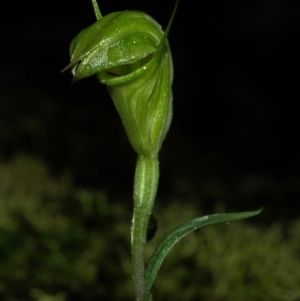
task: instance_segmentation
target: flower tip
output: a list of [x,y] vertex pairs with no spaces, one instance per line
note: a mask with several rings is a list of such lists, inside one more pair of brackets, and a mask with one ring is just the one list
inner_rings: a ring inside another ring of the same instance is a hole
[[62,73],[71,68],[72,66],[72,64],[70,63],[60,71]]
[[71,84],[73,84],[79,80],[80,78],[78,76],[74,76],[72,79]]
[[[74,76],[71,82],[72,84],[78,81],[80,78],[79,76],[75,74],[73,68],[72,71],[71,69],[72,73]],[[73,67],[74,64],[70,63],[60,71],[62,73]]]

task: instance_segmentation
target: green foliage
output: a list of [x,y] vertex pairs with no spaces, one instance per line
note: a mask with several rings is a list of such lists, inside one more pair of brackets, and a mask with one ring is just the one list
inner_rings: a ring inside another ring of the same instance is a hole
[[[222,301],[283,300],[300,300],[300,289],[298,284],[300,280],[300,219],[288,225],[274,224],[268,228],[260,228],[242,221],[211,227],[207,227],[188,235],[171,253],[166,259],[156,280],[156,284],[159,288],[153,298],[167,300],[189,300]],[[188,219],[195,214],[193,208],[187,208],[183,211],[177,208],[177,215],[173,206],[163,209],[170,213],[173,209],[172,224],[167,228],[171,228],[176,224],[175,219]],[[172,272],[172,279],[165,277]],[[175,286],[179,291],[174,291]],[[181,208],[185,205],[181,204]]]
[[[56,297],[65,300],[94,300],[111,295],[113,301],[130,294],[129,286],[123,286],[124,278],[129,278],[121,267],[123,263],[123,257],[128,256],[129,229],[130,219],[126,220],[126,216],[119,205],[117,209],[112,203],[108,208],[107,199],[103,193],[80,190],[74,190],[67,176],[54,181],[49,174],[45,166],[38,160],[25,156],[18,156],[8,164],[1,164],[0,171],[0,299],[9,301],[18,300],[46,300],[47,295],[41,292],[46,292],[50,295],[61,294]],[[113,290],[114,286],[122,288],[121,290]]]
[[[0,163],[0,299],[4,301],[27,300],[39,301],[114,300],[133,300],[130,275],[130,229],[131,213],[124,209],[123,203],[111,203],[103,192],[89,191],[73,187],[68,176],[54,179],[41,161],[25,155],[19,155],[7,163]],[[154,292],[154,299],[161,300],[250,301],[295,301],[300,299],[300,219],[285,225],[277,224],[264,228],[243,222],[204,228],[191,233],[176,245],[163,263],[155,283]],[[167,206],[158,200],[156,214],[159,223],[157,236],[147,244],[146,252],[148,257],[152,254],[159,241],[176,226],[202,214],[182,201],[176,201]]]
[[152,287],[158,271],[160,267],[166,256],[175,245],[183,238],[188,234],[196,230],[210,225],[214,225],[222,223],[228,223],[232,221],[248,218],[258,214],[263,210],[252,211],[254,212],[231,213],[215,214],[201,217],[191,220],[179,226],[166,236],[161,242],[152,255],[148,262],[145,273],[146,284],[146,288],[145,301],[147,301],[150,295]]

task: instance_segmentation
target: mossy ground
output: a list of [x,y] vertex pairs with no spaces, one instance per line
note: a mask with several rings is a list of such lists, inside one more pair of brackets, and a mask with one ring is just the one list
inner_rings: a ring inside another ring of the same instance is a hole
[[[130,228],[131,216],[130,207],[123,204],[131,199],[119,201],[110,200],[105,192],[88,190],[73,186],[69,176],[53,177],[44,163],[38,159],[23,154],[15,156],[8,162],[0,164],[0,299],[6,301],[22,300],[55,301],[133,300],[133,296],[130,273]],[[293,220],[284,223],[275,221],[266,225],[249,220],[204,228],[189,235],[174,248],[164,262],[154,286],[154,300],[257,301],[293,301],[300,300],[300,220]],[[159,199],[154,210],[159,223],[158,232],[155,238],[147,244],[146,256],[149,257],[162,237],[179,224],[202,214],[200,209],[184,199],[171,199],[166,203]]]

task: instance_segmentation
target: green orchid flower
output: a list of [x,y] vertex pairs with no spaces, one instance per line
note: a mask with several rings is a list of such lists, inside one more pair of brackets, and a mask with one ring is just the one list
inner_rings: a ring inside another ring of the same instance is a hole
[[131,145],[138,155],[134,184],[134,211],[131,231],[132,257],[132,270],[135,292],[137,301],[143,301],[145,294],[145,275],[143,251],[148,236],[149,240],[156,232],[149,233],[149,229],[153,229],[151,219],[149,225],[149,218],[152,212],[158,184],[159,172],[158,154],[172,120],[172,92],[171,87],[173,79],[173,64],[167,37],[178,3],[177,2],[165,34],[158,23],[150,16],[142,12],[134,11],[115,12],[102,17],[96,1],[92,0],[97,19],[95,23],[80,32],[71,42],[70,51],[71,62],[62,71],[72,68],[73,82],[95,74],[100,82],[106,85],[124,126]]
[[135,173],[134,186],[134,210],[131,231],[132,274],[135,293],[135,301],[148,301],[152,299],[151,294],[152,287],[158,271],[165,257],[174,245],[186,235],[192,231],[205,226],[232,221],[257,215],[261,210],[251,212],[219,214],[197,218],[179,226],[163,239],[149,260],[145,269],[144,254],[145,241],[152,239],[157,229],[157,222],[152,213],[158,185],[159,171],[158,153],[169,129],[172,118],[172,100],[173,62],[167,38],[179,1],[177,1],[165,33],[158,24],[151,16],[141,12],[133,11],[115,12],[102,17],[96,1],[92,0],[97,20],[94,24],[80,32],[71,42],[70,51],[71,61],[64,70],[72,68],[73,82],[91,76],[95,74],[101,83],[107,85],[108,91],[121,118],[131,145],[138,155]]
[[70,47],[71,62],[64,70],[71,68],[74,76],[73,82],[92,75],[96,74],[99,81],[107,86],[116,108],[119,113],[131,145],[138,154],[148,157],[153,157],[157,156],[170,125],[172,117],[172,93],[171,88],[173,77],[173,65],[169,46],[160,25],[151,17],[144,13],[136,11],[126,11],[122,12],[115,12],[102,17],[95,23],[80,32],[73,40]]

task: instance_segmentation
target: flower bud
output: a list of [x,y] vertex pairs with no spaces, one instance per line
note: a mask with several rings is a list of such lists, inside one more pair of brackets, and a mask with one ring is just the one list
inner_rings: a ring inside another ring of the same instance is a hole
[[173,68],[170,50],[160,26],[157,22],[145,13],[133,11],[111,13],[101,18],[94,24],[80,32],[72,42],[70,48],[71,62],[64,70],[72,67],[73,82],[86,77],[96,74],[100,82],[107,85],[110,94],[119,113],[131,145],[139,155],[150,157],[156,157],[170,125],[172,117],[172,96],[171,87],[173,76]]

